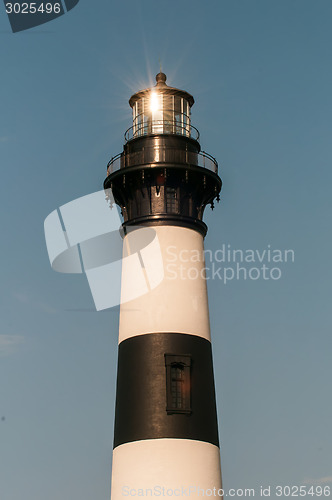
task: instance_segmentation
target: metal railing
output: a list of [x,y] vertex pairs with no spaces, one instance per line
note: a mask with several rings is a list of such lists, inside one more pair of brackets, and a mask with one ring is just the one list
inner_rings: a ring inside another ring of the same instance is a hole
[[163,147],[154,147],[152,148],[145,148],[139,151],[127,154],[121,153],[111,158],[107,165],[107,175],[108,175],[122,168],[143,165],[151,163],[170,164],[185,164],[197,166],[205,168],[217,174],[218,172],[218,164],[215,158],[203,151],[199,153],[184,150],[174,149]]
[[172,134],[186,136],[198,141],[200,136],[199,132],[196,128],[189,124],[174,122],[176,121],[160,120],[149,121],[149,122],[138,125],[134,125],[127,130],[124,135],[125,137],[125,141],[127,142],[132,139],[137,138],[148,135],[167,134]]

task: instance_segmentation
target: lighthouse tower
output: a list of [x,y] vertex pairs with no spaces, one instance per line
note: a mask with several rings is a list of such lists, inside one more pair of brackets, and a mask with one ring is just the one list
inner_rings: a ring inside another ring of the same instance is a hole
[[201,151],[198,131],[191,124],[191,108],[195,102],[190,93],[166,85],[166,75],[161,72],[156,77],[156,86],[138,92],[130,98],[129,103],[133,111],[133,126],[126,132],[123,152],[109,161],[104,188],[112,190],[115,202],[120,206],[124,221],[122,292],[135,288],[136,276],[127,257],[133,247],[132,238],[148,228],[155,232],[163,265],[163,278],[157,286],[151,286],[148,292],[121,304],[120,309],[118,365],[112,479],[112,500],[119,500],[125,496],[188,496],[192,498],[221,495],[220,457],[204,257],[204,237],[208,228],[202,220],[205,206],[219,199],[221,184],[216,159]]

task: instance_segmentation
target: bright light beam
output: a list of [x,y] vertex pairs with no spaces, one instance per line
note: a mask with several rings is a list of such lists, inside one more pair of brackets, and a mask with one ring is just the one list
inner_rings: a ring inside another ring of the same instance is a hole
[[160,100],[158,95],[154,92],[151,93],[150,102],[150,110],[153,112],[155,112],[159,110],[160,108]]

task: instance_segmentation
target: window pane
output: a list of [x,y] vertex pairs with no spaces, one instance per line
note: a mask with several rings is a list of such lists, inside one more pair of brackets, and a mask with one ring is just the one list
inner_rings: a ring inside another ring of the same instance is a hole
[[166,187],[166,211],[169,213],[178,213],[179,203],[178,204],[177,189],[172,187],[171,187],[167,186],[169,187]]
[[184,367],[179,365],[173,365],[171,368],[171,381],[172,403],[174,408],[179,409],[183,408],[184,404],[184,379],[183,375]]
[[190,355],[185,355],[165,354],[166,376],[166,386],[167,404],[166,409],[168,414],[178,413],[191,414],[191,397],[190,374],[191,359]]

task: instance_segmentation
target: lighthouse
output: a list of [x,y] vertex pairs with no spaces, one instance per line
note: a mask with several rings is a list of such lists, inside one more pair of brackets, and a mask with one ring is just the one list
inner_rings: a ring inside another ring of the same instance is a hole
[[[137,278],[135,269],[130,263],[138,236],[148,230],[155,235],[163,267],[163,278],[157,286],[149,285],[146,293],[133,295],[133,300],[122,301],[120,308],[118,362],[112,474],[112,500],[118,500],[127,496],[189,496],[196,499],[205,496],[221,496],[221,480],[220,455],[204,255],[204,238],[208,229],[202,218],[205,207],[219,200],[221,185],[216,159],[201,150],[198,130],[191,125],[191,109],[195,100],[188,92],[166,85],[166,74],[160,72],[153,87],[135,93],[129,101],[133,114],[133,125],[126,131],[123,151],[109,161],[104,189],[111,189],[115,202],[121,209],[123,220],[122,294],[127,295],[136,286]],[[153,269],[154,251],[144,257],[150,259]],[[153,279],[150,266],[147,283]]]

